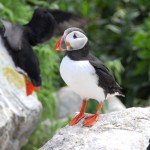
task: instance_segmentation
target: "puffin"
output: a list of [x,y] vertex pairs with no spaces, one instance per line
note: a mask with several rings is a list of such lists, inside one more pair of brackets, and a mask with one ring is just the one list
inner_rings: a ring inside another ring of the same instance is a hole
[[[74,27],[72,27],[65,30],[63,36],[59,38],[57,42],[56,41],[55,49],[59,51],[65,51],[65,54],[61,62],[60,67],[60,74],[62,78],[68,86],[69,87],[75,92],[81,96],[82,100],[82,105],[79,114],[76,115],[68,124],[72,126],[79,122],[83,117],[84,119],[83,125],[88,127],[94,125],[98,119],[99,117],[102,106],[102,103],[104,100],[116,95],[124,96],[122,89],[119,85],[115,80],[114,76],[112,74],[108,69],[100,60],[90,53],[90,49],[88,45],[88,39],[85,33],[82,29]],[[87,100],[92,98],[98,101],[98,107],[96,113],[92,115],[85,117],[85,111]]]
[[3,25],[0,29],[0,44],[4,47],[11,57],[17,69],[15,70],[24,75],[26,86],[26,96],[31,95],[33,91],[39,91],[42,83],[40,69],[39,61],[37,56],[32,47],[32,46],[36,46],[37,44],[45,42],[49,40],[54,34],[57,30],[61,30],[60,26],[59,25],[66,22],[69,22],[71,19],[75,21],[81,19],[81,17],[74,14],[70,12],[59,10],[54,10],[47,8],[36,8],[31,19],[27,24],[21,25],[14,23],[11,22],[3,18],[0,18],[0,22],[1,21]]

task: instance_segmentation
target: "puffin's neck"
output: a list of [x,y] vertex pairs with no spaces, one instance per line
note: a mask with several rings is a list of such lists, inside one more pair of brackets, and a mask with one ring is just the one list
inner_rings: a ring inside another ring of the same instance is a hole
[[66,51],[65,56],[68,56],[70,59],[75,60],[85,60],[89,54],[89,48],[87,43],[83,48],[78,50]]

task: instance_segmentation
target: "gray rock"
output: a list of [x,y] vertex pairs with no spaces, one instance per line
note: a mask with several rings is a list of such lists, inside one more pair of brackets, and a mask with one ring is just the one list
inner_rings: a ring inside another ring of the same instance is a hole
[[125,109],[126,109],[125,105],[122,103],[118,97],[113,97],[109,98],[109,99],[104,101],[105,105],[104,113],[105,112],[106,113],[120,110]]
[[70,126],[68,125],[57,132],[55,136],[42,147],[41,146],[40,150],[145,150],[148,146],[149,141],[150,137],[150,108],[131,108],[129,109],[123,110],[101,115],[98,121],[94,126],[90,127],[84,127],[83,124],[83,119],[77,124],[74,126]]
[[0,40],[0,150],[18,150],[22,147],[21,146],[25,145],[27,141],[29,136],[35,128],[39,119],[39,117],[41,113],[42,107],[35,94],[32,95],[27,97],[25,91],[25,85],[23,76],[16,72],[16,69],[13,62],[11,58],[8,54],[3,47],[1,43],[1,38]]
[[[57,103],[58,109],[58,117],[61,119],[67,118],[70,114],[71,115],[80,110],[81,105],[82,101],[80,96],[74,92],[68,87],[65,87],[61,88],[57,93],[56,91],[55,98]],[[104,111],[105,112],[111,112],[113,111],[125,109],[125,107],[120,100],[116,97],[113,97],[109,99],[104,101],[103,105]]]
[[66,118],[70,115],[74,114],[75,112],[79,111],[82,101],[80,96],[74,92],[69,88],[68,87],[64,87],[60,89],[55,95],[55,99],[57,104],[58,110],[58,117],[62,119],[65,118]]

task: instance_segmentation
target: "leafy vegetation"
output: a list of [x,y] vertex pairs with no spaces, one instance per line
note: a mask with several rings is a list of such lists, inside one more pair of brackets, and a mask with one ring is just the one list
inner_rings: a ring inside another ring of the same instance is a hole
[[[84,28],[84,29],[89,39],[92,52],[104,62],[113,72],[117,80],[125,90],[126,97],[122,99],[122,100],[127,107],[136,106],[147,106],[150,102],[150,16],[150,0],[92,0],[94,1],[86,0],[62,0],[64,1],[58,0],[53,1],[47,0],[0,0],[0,16],[21,24],[27,23],[30,18],[31,18],[34,8],[38,7],[57,8],[64,10],[74,11],[75,13],[80,14],[87,18],[89,20],[88,24]],[[41,91],[37,93],[39,98],[43,105],[43,111],[39,125],[31,137],[27,146],[22,149],[37,149],[42,145],[55,133],[56,129],[67,123],[57,120],[56,115],[57,109],[52,93],[64,85],[65,85],[59,74],[59,65],[62,55],[56,53],[53,48],[57,38],[55,37],[46,43],[39,45],[34,48],[39,57],[42,74],[43,85]],[[92,112],[91,107],[95,106],[95,103],[88,106],[88,110]]]

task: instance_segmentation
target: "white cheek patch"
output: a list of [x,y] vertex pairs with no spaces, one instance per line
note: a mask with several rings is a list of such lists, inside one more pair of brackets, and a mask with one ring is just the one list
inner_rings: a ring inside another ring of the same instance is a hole
[[83,37],[85,38],[77,38],[71,41],[70,43],[72,48],[75,49],[80,49],[84,47],[88,40],[87,37]]
[[[84,47],[88,40],[88,38],[82,33],[78,31],[74,31],[70,33],[66,36],[65,42],[69,42],[70,44],[70,46],[67,46],[67,50],[76,50],[80,49]],[[76,35],[76,37],[73,36]]]

